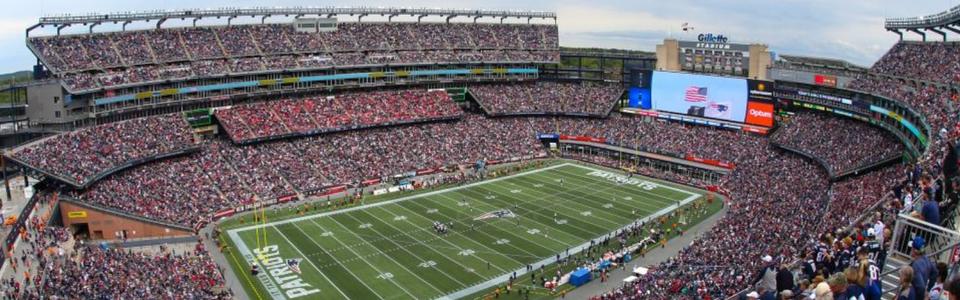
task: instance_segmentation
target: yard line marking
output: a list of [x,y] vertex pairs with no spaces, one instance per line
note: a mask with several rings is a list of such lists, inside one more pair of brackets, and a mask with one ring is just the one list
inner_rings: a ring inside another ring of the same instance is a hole
[[[615,216],[622,219],[633,220],[637,218],[630,216],[624,216],[600,209],[598,208],[607,205],[594,199],[580,196],[572,196],[579,199],[598,205],[597,207],[589,206],[578,201],[571,201],[579,205],[611,215]],[[659,201],[655,199],[649,199],[661,204],[661,205],[632,201],[632,203],[638,203],[644,205],[639,207],[628,205],[630,209],[639,209],[643,210],[645,214],[652,212],[667,205],[676,203],[677,200],[663,201]],[[602,189],[592,190],[590,191],[598,194],[611,195],[618,195],[618,193],[608,193],[608,191],[619,189],[621,187],[611,187]],[[576,179],[585,183],[582,185],[588,185],[599,181],[596,180],[590,180]],[[545,180],[550,178],[539,174],[528,176],[527,178],[535,178],[546,177]],[[651,192],[639,190],[635,192],[647,193],[653,194]],[[564,174],[571,174],[558,170],[556,171],[561,172]],[[647,207],[651,207],[654,209],[650,211]],[[584,177],[588,179],[593,179],[588,177]]]
[[[420,241],[420,240],[410,234],[406,234],[403,230],[396,227],[388,223],[384,222],[387,226],[392,228],[415,240]],[[454,247],[459,251],[464,251],[464,248],[460,247],[444,239],[441,238],[437,240],[441,240]],[[441,252],[434,249],[429,245],[423,242],[421,242],[422,245],[445,257],[449,258]],[[477,256],[472,257],[478,260],[489,264],[490,262],[483,259]],[[505,270],[495,265],[491,264],[491,266],[501,271],[505,271]],[[363,212],[375,218],[379,218],[372,214],[365,211]],[[460,265],[466,268],[466,266],[457,262]],[[350,216],[355,219],[357,217]]]
[[[392,258],[392,256],[387,255],[380,249],[374,246],[368,242],[365,241],[363,242],[370,246],[383,256],[395,264],[399,266],[404,270],[420,280],[438,292],[442,293],[445,292],[441,290],[422,278],[416,273],[410,270]],[[397,282],[392,280],[390,281],[402,289],[409,295],[414,298],[417,298]],[[341,223],[333,218],[328,218],[333,221],[338,225],[353,234],[353,231],[349,230],[346,226]],[[368,264],[372,266],[374,265],[354,251],[354,253]],[[315,224],[319,228],[326,229],[314,220],[310,220],[311,223]],[[378,272],[382,273],[384,272],[378,269],[379,268],[374,267]],[[334,237],[334,239],[342,244],[343,243]],[[363,240],[360,236],[354,235],[362,240]]]
[[[284,239],[290,247],[297,251],[314,269],[316,269],[319,274],[345,298],[349,298],[339,287],[339,286],[326,276],[326,274],[309,259],[307,259],[307,256],[288,239],[285,234],[276,227],[272,227],[274,231],[278,232]],[[252,255],[249,250],[246,246],[244,241],[238,237],[236,233],[228,233],[230,236],[237,244],[241,251],[244,256],[248,255]],[[255,261],[259,265],[261,265],[259,261]],[[263,269],[266,270],[265,265]]]
[[[485,245],[474,240],[469,238],[466,238],[467,241],[472,242],[490,250],[494,253],[507,258],[522,265],[522,263],[512,258],[505,255],[500,254],[495,250],[491,249]],[[490,263],[490,261],[483,259],[478,256],[473,256],[478,259],[483,261],[500,271],[507,271],[498,266]],[[461,247],[447,240],[448,239],[440,238],[443,242],[458,249],[462,251],[464,247]],[[384,210],[391,214],[396,215],[392,212],[382,207],[379,208],[382,210]],[[412,224],[415,226],[420,227],[415,224],[409,221],[406,222]],[[401,230],[393,226],[394,225],[386,224],[397,229],[397,230]],[[374,214],[370,214],[371,216]]]
[[[664,180],[655,178],[648,176],[642,175],[638,175],[649,181],[654,181],[659,186],[673,191],[690,195],[695,194],[690,191],[677,188],[672,186],[673,184],[684,186],[684,188],[695,189],[701,189],[696,187],[685,186],[681,184],[671,182],[668,180]],[[618,170],[614,171],[615,169],[610,170],[598,169],[593,167],[581,165],[579,164],[571,163],[571,165],[584,169],[595,171],[600,171],[612,173],[618,173],[622,175],[624,172]]]
[[[481,291],[487,290],[492,287],[500,284],[508,280],[512,273],[507,273],[500,276],[459,291],[444,296],[438,299],[447,300],[458,299],[463,298]],[[587,241],[580,245],[569,249],[574,255],[591,246],[591,242],[595,243],[600,242],[609,236],[609,234],[625,230],[634,225],[634,223],[630,223],[618,229],[611,231],[591,240]],[[638,221],[640,223],[645,223],[660,217],[671,212],[677,208],[677,206],[667,206],[653,214],[649,215]],[[557,262],[556,257],[549,257],[530,265],[545,265]],[[686,205],[700,196],[695,194],[682,200],[680,205]],[[519,277],[528,273],[525,266],[515,271]],[[560,254],[560,259],[564,259],[570,255]]]
[[[676,188],[669,186],[662,182],[655,183],[657,186],[684,193],[690,195],[683,200],[690,199],[695,199],[704,195],[702,194],[680,190]],[[654,195],[652,196],[674,201],[672,202],[668,202],[668,206],[681,207],[680,200],[674,200],[661,195]],[[575,165],[581,168],[590,170],[607,172],[616,173],[620,172],[615,172],[595,169],[590,167]],[[567,174],[570,174],[574,176],[590,178],[589,176],[583,175],[572,174],[561,170],[556,171]],[[696,189],[698,188],[690,187],[692,189]],[[645,192],[651,194],[654,192]],[[676,205],[669,205],[674,204]]]
[[[567,228],[572,229],[585,233],[590,237],[596,233],[573,224],[566,224]],[[537,209],[521,208],[533,214],[544,216],[548,218],[553,218],[548,213],[542,212],[542,209]],[[560,202],[554,201],[542,201],[541,198],[533,201],[542,202],[551,202],[555,203],[552,207],[558,206],[561,203],[566,204],[567,201]],[[512,207],[515,204],[498,199],[493,199],[493,201],[497,201],[501,203],[504,203]],[[495,190],[491,192],[502,195],[506,195],[503,193]],[[572,217],[562,213],[558,215],[569,218],[568,219]],[[547,228],[551,228],[551,225],[545,224]],[[577,240],[582,240],[584,237],[578,237]],[[556,231],[563,231],[561,230],[553,230]],[[553,212],[557,212],[555,209]]]
[[[618,187],[613,187],[608,189],[592,190],[590,191],[607,196],[612,196],[613,198],[622,197],[622,194],[632,195],[633,194],[640,194],[646,196],[641,199],[635,199],[631,196],[627,196],[621,199],[627,200],[640,205],[636,208],[652,209],[651,212],[663,206],[658,203],[671,204],[675,203],[676,199],[666,197],[651,191],[647,191],[637,188],[628,192],[618,192]],[[575,173],[571,173],[557,170],[559,173],[571,176],[576,180],[585,183],[581,185],[587,185],[594,184],[598,182],[608,183],[607,182],[586,176],[582,176]],[[528,178],[550,178],[541,174],[536,174],[534,175],[528,176]],[[642,201],[630,201],[633,200],[649,200],[657,203],[658,204],[649,203]],[[560,185],[552,184],[554,186],[558,186]]]
[[[565,202],[584,207],[591,210],[584,211],[578,210],[574,208],[564,205],[559,207],[560,209],[571,210],[575,212],[580,212],[582,216],[592,215],[592,210],[596,210],[601,213],[627,221],[633,221],[633,218],[627,218],[623,216],[608,212],[597,207],[589,206],[578,201],[567,201]],[[616,222],[612,221],[607,218],[593,216],[593,220],[599,220],[615,226],[621,225],[621,222]],[[594,203],[594,201],[586,199],[585,197],[573,196],[571,195],[573,199],[577,199],[587,201]],[[545,197],[553,197],[552,195],[548,195],[541,198],[541,199],[552,200],[557,200],[555,199],[548,199]],[[589,214],[584,215],[583,212],[587,212]],[[510,183],[510,184],[518,185],[514,183]],[[538,191],[534,192],[543,193]]]
[[[655,201],[667,204],[674,204],[677,200],[654,192],[641,189],[637,189],[636,192],[649,196]],[[556,169],[557,172],[580,178],[587,178],[585,180],[592,182],[599,182],[598,178],[591,177],[583,174],[578,174]],[[617,173],[615,172],[596,169],[584,166],[578,166],[578,167],[589,170],[606,172],[611,173]],[[659,188],[663,188],[673,190],[677,190],[661,183],[657,182],[655,184]],[[643,205],[652,206],[655,209],[660,206],[642,202],[635,202]],[[606,193],[607,189],[605,189],[597,192],[615,196],[617,195],[617,193],[609,194],[611,193]],[[679,191],[687,195],[700,195],[687,191]],[[636,199],[628,199],[628,201],[633,200],[638,200]],[[535,177],[539,176],[539,174],[532,176]]]
[[[367,282],[361,279],[346,266],[335,258],[333,259],[339,264],[352,276],[375,295],[382,300],[387,300],[382,296],[375,290],[365,283]],[[318,247],[323,248],[323,246],[318,243],[307,233],[295,223],[291,225],[300,231],[313,243]],[[285,235],[281,231],[281,235],[289,242]],[[280,232],[280,230],[274,226],[273,227],[276,231]],[[295,245],[294,248],[297,248],[297,251],[303,254]]]
[[[566,236],[574,238],[574,240],[582,240],[583,238],[566,232],[561,230],[557,230],[560,232],[566,235]],[[555,238],[549,236],[546,238],[553,240],[562,245],[568,245],[570,242],[559,240]],[[543,226],[549,227],[551,225],[543,223],[531,218],[528,218],[530,221]],[[478,201],[480,203],[493,209],[500,209],[500,208],[484,202]],[[453,199],[445,195],[439,195],[439,197]],[[520,228],[532,228],[526,225],[521,225]],[[543,209],[552,207],[552,204],[545,207],[540,207]],[[445,202],[437,201],[441,205],[448,206],[441,203]],[[524,224],[529,223],[528,221]]]
[[262,224],[252,225],[244,227],[232,229],[227,232],[253,230],[253,229],[296,222],[338,214],[396,203],[413,199],[456,191],[476,186],[488,184],[512,178],[546,171],[567,166],[576,166],[568,162],[560,164],[523,172],[493,179],[476,182],[460,186],[403,197],[397,199],[351,207],[322,213],[313,215],[298,217],[279,221],[267,224]]
[[[508,245],[513,248],[527,253],[530,256],[522,256],[527,257],[539,258],[540,256],[536,255],[514,245]],[[510,231],[494,227],[490,227],[500,231],[502,231],[514,237],[523,238]],[[475,243],[483,245],[483,243],[474,239],[470,237],[458,230],[457,233],[469,239]],[[454,220],[462,223],[466,226],[465,222],[445,214],[440,214],[442,215],[450,220]],[[507,220],[502,219],[491,222],[486,223],[491,226],[499,223],[503,223]],[[543,246],[536,243],[531,243],[537,246],[550,252],[554,252],[554,250]],[[498,238],[491,234],[481,230],[476,231],[493,238]],[[415,202],[410,202],[410,203],[424,207],[422,204]],[[460,213],[468,216],[468,221],[471,220],[467,214],[461,211]],[[507,256],[519,256],[517,255],[509,255],[501,253],[502,255]],[[444,205],[439,203],[439,201],[433,200],[439,205],[444,206]],[[419,215],[423,219],[427,220],[425,216]],[[403,207],[408,210],[413,211],[412,209]]]
[[[507,255],[493,249],[478,241],[477,241],[462,233],[464,231],[458,230],[456,231],[451,231],[451,234],[459,235],[463,237],[470,243],[476,244],[493,252],[488,252],[490,253],[505,257],[519,264],[523,264],[523,263]],[[480,232],[493,238],[497,238],[480,230],[475,231]],[[440,239],[449,244],[456,247],[457,246],[450,242],[445,239]],[[532,257],[538,257],[531,253],[524,251]],[[504,271],[504,269],[497,267],[498,270]],[[407,221],[407,222],[416,226],[413,222]],[[400,206],[403,208],[412,211],[410,209]],[[386,211],[391,212],[383,208],[381,209]],[[429,221],[428,219],[424,218],[424,219]],[[419,217],[423,218],[422,216]]]

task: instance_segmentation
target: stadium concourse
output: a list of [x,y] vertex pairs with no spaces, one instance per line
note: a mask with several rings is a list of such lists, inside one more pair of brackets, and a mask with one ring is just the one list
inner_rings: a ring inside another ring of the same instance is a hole
[[[462,108],[447,92],[419,86],[292,94],[262,102],[217,108],[214,114],[224,134],[197,138],[181,113],[154,115],[82,128],[28,144],[9,154],[9,158],[63,184],[44,185],[35,197],[43,204],[65,198],[117,214],[178,228],[202,228],[215,221],[219,212],[275,199],[330,206],[330,201],[319,196],[332,186],[363,186],[365,182],[389,182],[392,176],[418,170],[445,170],[454,174],[449,184],[466,183],[465,168],[479,161],[496,162],[547,158],[553,155],[537,137],[542,133],[595,137],[612,146],[658,154],[687,155],[729,162],[737,166],[715,183],[684,173],[645,167],[631,170],[638,174],[698,188],[724,192],[728,198],[726,213],[687,245],[672,244],[679,252],[649,268],[649,273],[632,282],[614,285],[586,297],[593,299],[720,299],[754,294],[769,299],[789,293],[799,297],[838,298],[875,283],[890,241],[890,229],[898,213],[914,213],[930,223],[942,223],[940,212],[956,209],[951,199],[944,199],[941,160],[958,135],[957,95],[934,87],[876,76],[862,76],[847,87],[886,96],[918,110],[936,133],[925,155],[915,162],[895,162],[849,177],[835,178],[830,174],[863,169],[902,155],[905,146],[892,134],[866,124],[808,112],[797,112],[769,137],[745,132],[692,125],[613,111],[625,90],[619,84],[538,80],[466,84],[466,89],[481,109]],[[391,63],[554,62],[560,60],[556,25],[345,23],[334,33],[302,34],[288,26],[266,25],[203,27],[33,38],[27,42],[69,90],[88,90],[186,78],[334,66],[374,65]],[[32,220],[20,234],[19,245],[4,264],[3,293],[7,299],[220,299],[243,297],[244,289],[226,284],[239,270],[215,263],[211,256],[221,255],[204,234],[188,250],[147,252],[90,243],[60,227]],[[957,44],[898,42],[868,73],[943,82],[954,82],[960,72]],[[618,169],[623,162],[608,156],[565,152],[566,158]],[[936,278],[931,262],[918,257],[917,274],[923,278]],[[647,237],[663,234],[631,229],[629,234]],[[552,297],[551,290],[541,285],[534,288]],[[784,151],[778,144],[805,154]],[[910,246],[923,250],[919,240]],[[946,62],[926,68],[933,61]]]

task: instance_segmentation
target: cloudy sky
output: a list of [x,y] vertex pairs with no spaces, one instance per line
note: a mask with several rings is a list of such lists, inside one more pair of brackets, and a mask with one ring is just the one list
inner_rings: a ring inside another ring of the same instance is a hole
[[412,7],[541,10],[558,12],[561,45],[651,50],[664,38],[671,36],[682,39],[696,37],[682,35],[680,25],[687,21],[699,32],[721,33],[729,37],[731,42],[754,42],[767,43],[775,53],[829,57],[844,59],[868,67],[896,41],[897,36],[882,29],[884,17],[917,16],[939,12],[956,5],[958,1],[936,0],[804,0],[731,0],[719,1],[663,0],[521,1],[516,0],[452,1],[422,0],[392,1],[315,1],[293,0],[270,1],[260,0],[168,0],[152,1],[130,0],[33,0],[29,1],[9,1],[0,12],[0,44],[4,45],[0,55],[0,73],[29,69],[35,60],[24,44],[24,29],[35,23],[40,16],[66,13],[81,14],[92,12],[140,11],[144,10],[231,7],[278,6],[399,6]]

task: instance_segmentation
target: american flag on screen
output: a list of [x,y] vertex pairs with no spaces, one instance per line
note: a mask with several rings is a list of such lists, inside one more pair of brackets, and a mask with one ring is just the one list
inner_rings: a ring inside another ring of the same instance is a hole
[[686,89],[685,94],[684,100],[688,102],[703,102],[707,101],[707,89],[708,88],[704,87],[691,86]]

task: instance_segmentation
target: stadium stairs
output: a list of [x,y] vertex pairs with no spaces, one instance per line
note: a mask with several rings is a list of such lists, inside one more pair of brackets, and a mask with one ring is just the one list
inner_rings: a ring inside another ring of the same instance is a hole
[[894,256],[886,258],[883,269],[886,274],[881,276],[881,283],[883,294],[881,299],[888,300],[896,299],[896,294],[900,280],[899,279],[899,273],[897,270],[901,267],[909,264],[909,259],[904,257]]

